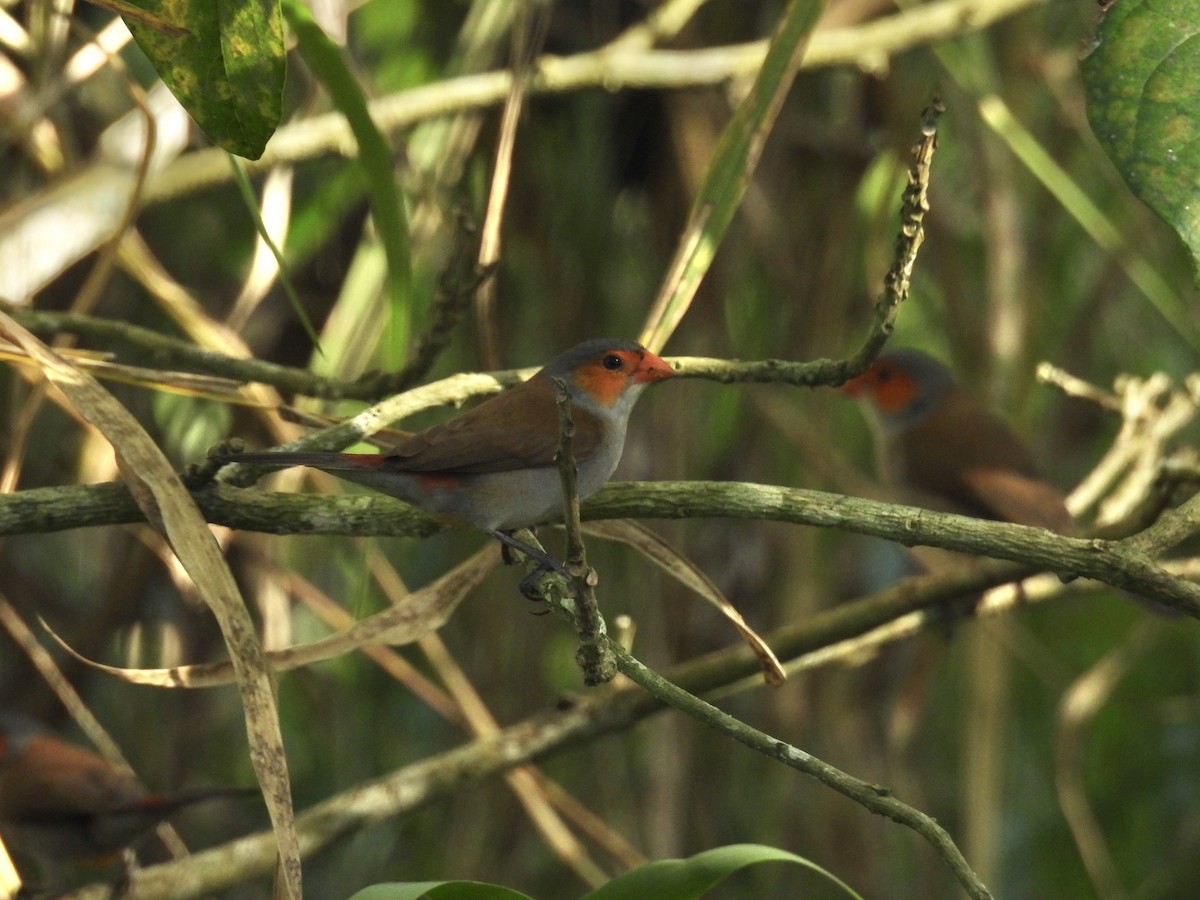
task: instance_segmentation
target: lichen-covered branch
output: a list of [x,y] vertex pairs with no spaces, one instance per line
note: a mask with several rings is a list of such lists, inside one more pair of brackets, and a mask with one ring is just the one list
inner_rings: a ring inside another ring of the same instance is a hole
[[[794,524],[836,528],[895,541],[908,546],[932,546],[1021,563],[1067,577],[1084,576],[1152,598],[1200,619],[1200,587],[1170,574],[1155,559],[1200,528],[1200,497],[1194,498],[1170,516],[1159,529],[1119,541],[1065,537],[1037,528],[982,520],[817,491],[766,485],[724,482],[613,483],[583,505],[583,518],[731,518],[782,521]],[[215,484],[194,493],[209,521],[235,528],[281,534],[329,534],[421,537],[444,527],[411,507],[377,494],[336,497],[251,491]],[[0,535],[64,530],[80,527],[139,521],[140,515],[121,485],[34,489],[0,496]]]

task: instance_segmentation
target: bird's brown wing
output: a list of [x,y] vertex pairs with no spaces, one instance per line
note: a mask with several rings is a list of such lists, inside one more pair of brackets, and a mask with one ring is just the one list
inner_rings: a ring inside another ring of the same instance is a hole
[[37,737],[31,740],[25,752],[7,765],[0,787],[0,817],[16,820],[76,815],[123,807],[146,795],[146,791],[132,774],[108,764],[90,752],[51,738]]
[[[398,444],[384,465],[399,471],[440,472],[467,474],[507,471],[522,468],[552,466],[559,445],[558,416],[553,387],[549,380],[535,376],[529,381],[489,399],[452,419],[414,435]],[[577,461],[583,461],[594,452],[602,438],[602,424],[598,418],[575,405],[572,412],[575,429],[573,451]]]
[[1061,492],[1042,477],[1028,450],[1006,423],[959,390],[950,391],[938,411],[903,434],[902,446],[896,448],[903,457],[903,479],[926,493],[946,498],[951,506],[970,515],[1048,528],[1064,533],[1073,525]]

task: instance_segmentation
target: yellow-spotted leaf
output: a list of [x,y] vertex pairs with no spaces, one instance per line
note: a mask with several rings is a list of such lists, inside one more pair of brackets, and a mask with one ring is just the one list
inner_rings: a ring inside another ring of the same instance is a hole
[[1191,250],[1197,274],[1200,278],[1200,0],[1121,0],[1110,4],[1099,20],[1094,41],[1081,65],[1091,127],[1133,191],[1176,231]]
[[139,0],[138,4],[155,17],[179,30],[172,34],[129,15],[124,18],[138,44],[160,76],[210,140],[231,153],[256,160],[279,124],[286,63],[281,14],[277,0],[204,0]]

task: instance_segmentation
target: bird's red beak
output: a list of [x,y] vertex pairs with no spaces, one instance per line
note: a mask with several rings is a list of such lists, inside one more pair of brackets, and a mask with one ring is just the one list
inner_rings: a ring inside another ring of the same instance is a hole
[[847,381],[836,390],[853,398],[858,398],[867,392],[868,388],[866,381],[866,375],[865,373]]
[[661,381],[675,376],[675,370],[660,357],[650,351],[646,351],[639,364],[633,373],[633,382],[638,383],[648,383]]

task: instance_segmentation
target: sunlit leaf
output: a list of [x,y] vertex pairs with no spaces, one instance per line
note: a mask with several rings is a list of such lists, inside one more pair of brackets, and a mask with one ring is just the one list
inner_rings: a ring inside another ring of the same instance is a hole
[[187,31],[181,36],[172,36],[127,17],[126,21],[136,41],[165,82],[206,135],[219,146],[239,156],[257,160],[279,122],[286,63],[281,14],[276,0],[210,0],[200,3],[183,0],[141,0],[148,12]]
[[1200,0],[1122,0],[1111,5],[1099,22],[1094,44],[1080,65],[1086,90],[1089,120],[1096,135],[1134,192],[1177,231],[1191,251],[1200,277],[1200,53]]

